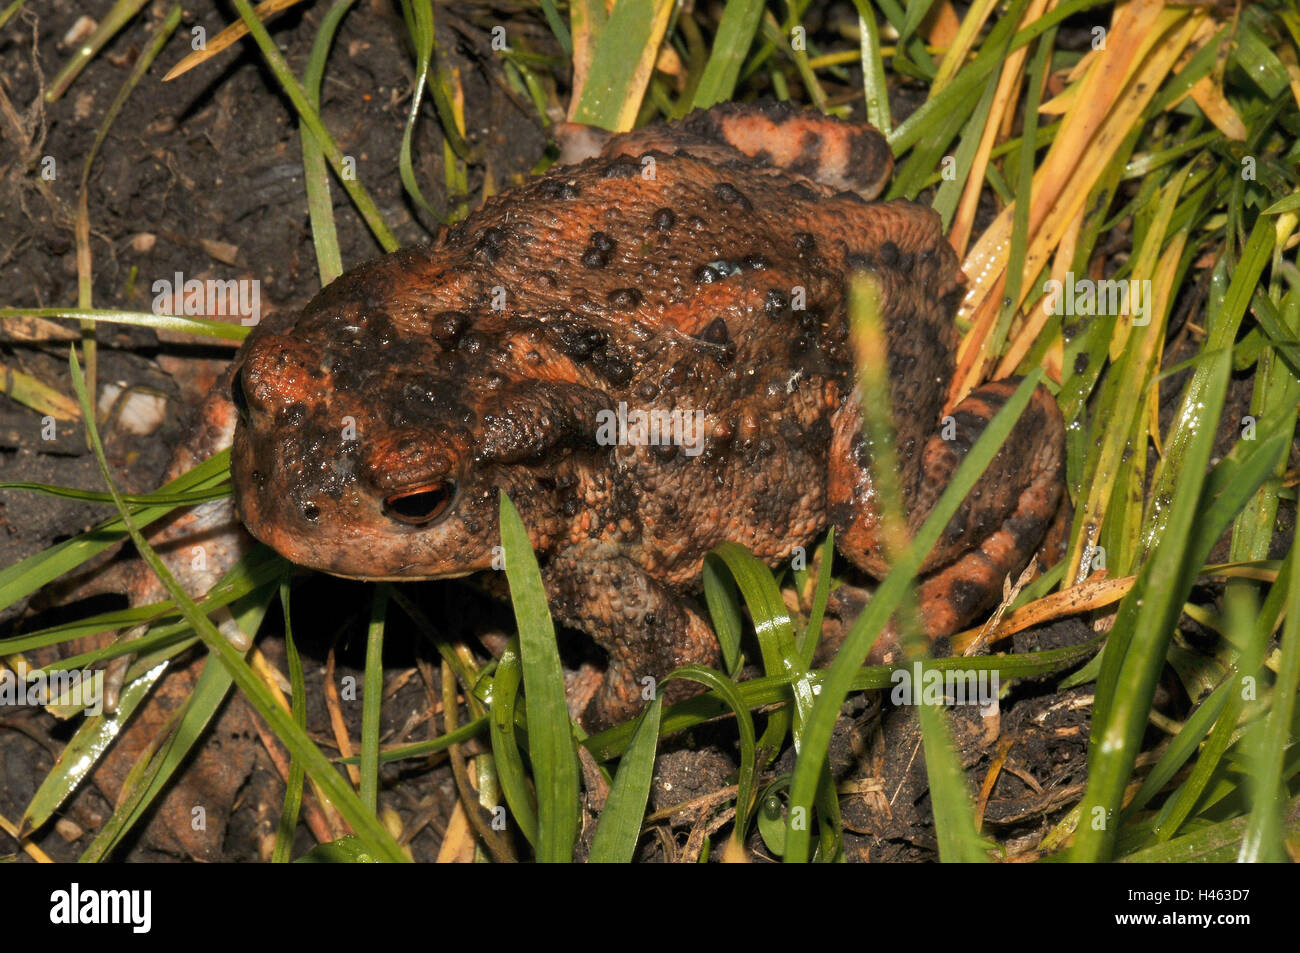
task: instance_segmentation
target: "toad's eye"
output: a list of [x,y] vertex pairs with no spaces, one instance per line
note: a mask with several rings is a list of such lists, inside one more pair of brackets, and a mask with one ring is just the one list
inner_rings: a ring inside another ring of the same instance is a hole
[[245,392],[243,374],[244,370],[241,366],[233,376],[231,384],[231,399],[241,419],[247,420],[249,416],[249,409]]
[[421,525],[437,519],[447,511],[455,494],[456,484],[452,481],[439,481],[432,484],[403,491],[386,497],[384,501],[385,511],[392,517],[402,522],[413,525]]

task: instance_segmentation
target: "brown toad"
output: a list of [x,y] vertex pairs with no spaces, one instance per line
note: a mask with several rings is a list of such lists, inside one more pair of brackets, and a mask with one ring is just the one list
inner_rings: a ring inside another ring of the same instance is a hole
[[[456,576],[491,568],[498,543],[498,492],[508,492],[529,529],[556,618],[588,634],[609,653],[609,672],[584,717],[592,725],[622,719],[640,707],[640,680],[689,662],[716,663],[718,643],[685,594],[697,584],[706,552],[727,539],[775,565],[834,525],[838,551],[872,576],[884,573],[847,339],[846,274],[870,268],[881,283],[903,490],[913,530],[923,520],[988,418],[1012,392],[1012,381],[985,385],[953,409],[957,438],[940,440],[939,423],[954,362],[953,314],[963,289],[959,266],[933,211],[907,201],[873,202],[893,167],[886,143],[875,129],[781,106],[726,106],[609,139],[600,154],[498,195],[426,247],[408,249],[355,268],[325,289],[294,321],[267,323],[247,339],[235,368],[231,391],[241,419],[234,434],[232,470],[239,516],[253,535],[296,563],[346,577],[401,580]],[[937,640],[997,600],[1004,577],[1026,564],[1055,511],[1061,493],[1062,425],[1054,402],[1043,389],[926,564],[919,595],[926,632]]]

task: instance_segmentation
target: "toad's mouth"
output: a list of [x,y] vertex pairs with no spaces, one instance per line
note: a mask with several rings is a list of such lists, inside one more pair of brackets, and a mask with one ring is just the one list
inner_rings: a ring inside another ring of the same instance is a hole
[[337,578],[361,582],[414,582],[440,580],[448,580],[465,578],[483,570],[473,570],[453,571],[437,573],[425,573],[389,575],[378,575],[345,573],[333,571],[326,569],[315,570]]

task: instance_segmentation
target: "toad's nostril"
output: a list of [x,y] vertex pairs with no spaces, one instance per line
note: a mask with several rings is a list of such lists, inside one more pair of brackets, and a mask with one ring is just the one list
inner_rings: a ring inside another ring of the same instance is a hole
[[434,483],[389,495],[384,502],[385,511],[393,518],[412,525],[421,525],[435,520],[446,512],[455,494],[456,484],[452,481],[439,481]]

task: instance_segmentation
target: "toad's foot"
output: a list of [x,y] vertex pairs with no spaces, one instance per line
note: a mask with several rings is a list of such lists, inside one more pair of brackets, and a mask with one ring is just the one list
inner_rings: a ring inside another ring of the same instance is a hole
[[[560,622],[587,633],[608,653],[609,662],[603,681],[580,719],[589,728],[605,727],[631,718],[659,691],[658,682],[675,668],[694,663],[710,666],[718,664],[719,649],[715,636],[701,617],[685,604],[680,595],[655,581],[613,545],[595,543],[565,550],[552,558],[543,573],[551,609]],[[662,689],[666,703],[699,693],[698,685],[676,680]]]

